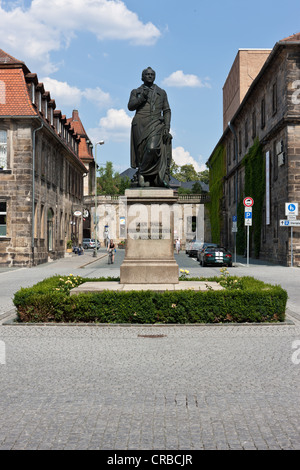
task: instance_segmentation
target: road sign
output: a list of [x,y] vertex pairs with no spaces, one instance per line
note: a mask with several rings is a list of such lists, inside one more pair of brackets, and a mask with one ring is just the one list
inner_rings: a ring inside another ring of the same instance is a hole
[[235,215],[233,216],[232,217],[232,222],[237,222],[237,216]]
[[299,228],[300,224],[300,220],[293,220],[281,219],[280,222],[280,226],[289,227],[298,226]]
[[248,226],[252,226],[252,218],[245,218],[245,224],[243,225]]
[[285,203],[285,215],[293,215],[297,216],[298,214],[298,203]]
[[249,207],[253,206],[254,202],[254,201],[251,197],[247,197],[245,198],[244,198],[243,202],[244,206]]
[[245,211],[245,219],[252,219],[252,211]]
[[297,219],[296,215],[287,215],[287,219],[291,221],[296,220],[297,220]]

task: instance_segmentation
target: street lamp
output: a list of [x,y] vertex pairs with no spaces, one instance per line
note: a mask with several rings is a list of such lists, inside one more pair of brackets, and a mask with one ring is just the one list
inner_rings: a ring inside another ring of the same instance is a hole
[[95,247],[93,256],[96,257],[97,257],[97,145],[102,145],[104,144],[104,140],[102,140],[97,142],[96,141],[95,148]]

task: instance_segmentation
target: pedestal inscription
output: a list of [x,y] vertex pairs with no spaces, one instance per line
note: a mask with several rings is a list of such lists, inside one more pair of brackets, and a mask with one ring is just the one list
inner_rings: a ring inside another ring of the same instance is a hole
[[174,214],[171,206],[177,202],[177,198],[174,194],[173,190],[167,189],[134,189],[130,190],[126,190],[125,195],[127,199],[127,237],[126,242],[125,257],[120,269],[120,284],[163,284],[178,283],[179,271],[178,266],[174,258]]

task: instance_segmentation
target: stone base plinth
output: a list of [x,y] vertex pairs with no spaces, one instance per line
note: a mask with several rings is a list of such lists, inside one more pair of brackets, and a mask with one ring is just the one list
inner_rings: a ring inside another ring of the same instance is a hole
[[142,260],[144,259],[135,260],[125,259],[123,263],[120,267],[120,282],[124,284],[163,284],[167,283],[169,284],[178,283],[179,269],[175,259],[174,261],[166,259],[156,260]]
[[145,291],[147,290],[156,292],[173,291],[184,290],[207,291],[208,289],[217,290],[223,290],[224,288],[214,281],[179,281],[178,283],[160,284],[156,283],[142,284],[138,283],[134,284],[122,284],[117,281],[106,281],[102,282],[98,281],[91,281],[82,284],[70,291],[70,295],[75,295],[81,293],[92,293],[101,292],[105,290],[114,291],[122,291],[124,292],[133,290],[140,291]]
[[177,196],[174,195],[174,191],[169,189],[154,188],[144,189],[137,188],[125,191],[127,209],[126,220],[126,228],[127,232],[125,253],[125,257],[120,269],[120,284],[173,284],[179,282],[179,268],[174,257],[174,213],[173,206],[177,201]]

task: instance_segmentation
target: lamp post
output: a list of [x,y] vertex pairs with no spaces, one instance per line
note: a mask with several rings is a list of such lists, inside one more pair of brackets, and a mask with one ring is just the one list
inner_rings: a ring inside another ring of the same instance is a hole
[[102,145],[104,144],[104,140],[103,140],[96,142],[95,147],[95,247],[93,256],[96,257],[97,257],[97,214],[97,144]]

